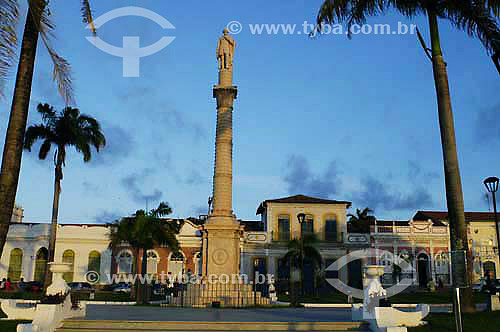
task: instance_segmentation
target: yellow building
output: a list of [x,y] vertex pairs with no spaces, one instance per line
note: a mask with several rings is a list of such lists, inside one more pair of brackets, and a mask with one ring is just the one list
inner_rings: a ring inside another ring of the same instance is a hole
[[[241,257],[241,273],[252,276],[256,269],[259,273],[275,275],[279,285],[287,285],[290,274],[290,267],[283,258],[288,250],[287,245],[290,240],[299,239],[306,234],[315,234],[319,241],[317,247],[323,259],[323,267],[328,266],[339,258],[353,251],[368,247],[370,243],[369,234],[361,234],[351,238],[347,234],[347,209],[351,206],[351,202],[316,198],[302,195],[297,195],[288,197],[263,201],[258,207],[257,214],[261,216],[261,221],[244,221],[246,231],[242,242]],[[358,285],[361,281],[361,264],[352,264],[339,271],[338,278],[352,285]],[[310,286],[318,284],[313,279],[315,274],[306,265],[305,270],[305,283]],[[298,214],[305,214],[305,221],[301,224],[298,219]]]

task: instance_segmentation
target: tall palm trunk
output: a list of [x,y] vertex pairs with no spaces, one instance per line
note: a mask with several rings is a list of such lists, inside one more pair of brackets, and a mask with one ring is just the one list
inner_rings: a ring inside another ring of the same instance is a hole
[[[139,273],[139,263],[140,248],[135,248],[135,258],[136,258],[134,266],[134,275],[137,276]],[[133,286],[134,290],[133,298],[134,296],[136,300],[137,303],[139,299],[138,294],[139,296],[139,282],[136,278]]]
[[40,11],[29,9],[26,20],[14,92],[9,121],[4,145],[1,169],[0,174],[0,256],[3,251],[15,202],[22,157],[23,144],[27,121],[34,68],[37,46],[39,32],[37,28],[40,22]]
[[[55,174],[54,189],[53,198],[52,217],[51,221],[49,241],[48,258],[48,262],[54,262],[57,232],[58,219],[58,215],[59,201],[61,189],[61,181],[63,177],[62,168],[64,160],[64,148],[58,148],[57,154],[57,158],[55,170]],[[52,274],[48,268],[46,272],[44,284],[45,289],[51,284],[52,280]]]
[[143,248],[142,251],[141,271],[140,275],[141,274],[142,278],[139,279],[138,288],[137,304],[142,304],[146,303],[147,299],[146,300],[147,290],[147,283],[145,282],[145,278],[147,271],[147,250]]
[[[432,46],[432,58],[434,77],[438,103],[439,120],[443,153],[448,215],[450,226],[454,228],[452,232],[451,247],[452,251],[459,250],[464,250],[467,254],[467,260],[469,267],[472,262],[468,248],[467,231],[467,227],[465,221],[463,196],[457,151],[453,115],[446,66],[442,54],[437,17],[431,10],[428,14]],[[471,288],[463,289],[462,296],[463,311],[474,311],[474,305],[472,299],[472,292]],[[463,270],[466,266],[452,266],[454,271],[459,272]],[[467,278],[469,278],[469,283],[472,270],[468,268]]]

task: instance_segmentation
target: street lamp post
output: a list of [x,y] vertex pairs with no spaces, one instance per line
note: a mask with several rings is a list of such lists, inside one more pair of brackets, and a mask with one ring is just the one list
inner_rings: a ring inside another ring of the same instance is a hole
[[254,300],[254,305],[256,308],[257,304],[257,276],[259,264],[260,263],[258,258],[255,258],[254,261],[254,276],[253,280]]
[[500,179],[496,177],[490,177],[483,181],[488,191],[492,194],[494,211],[495,223],[495,227],[497,239],[497,251],[499,258],[499,265],[500,263],[500,237],[498,225],[498,220],[496,202],[496,192],[498,191]]
[[302,226],[305,221],[306,215],[303,213],[299,213],[297,216],[299,222],[300,228],[300,242],[301,246],[300,259],[300,276],[301,274],[300,287],[301,285],[300,292],[301,296],[303,296],[304,290],[303,284],[304,282],[304,242],[303,231]]

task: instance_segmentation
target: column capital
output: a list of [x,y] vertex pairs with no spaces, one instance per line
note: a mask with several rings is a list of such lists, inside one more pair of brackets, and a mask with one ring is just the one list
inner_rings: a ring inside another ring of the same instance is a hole
[[232,109],[234,100],[237,98],[237,87],[235,86],[225,87],[227,86],[222,86],[216,85],[218,86],[214,86],[213,93],[213,97],[216,98],[217,102],[217,109],[224,108],[228,108]]
[[237,97],[237,93],[238,89],[237,86],[228,86],[218,85],[214,85],[213,90],[213,97],[215,98],[219,98],[219,96],[224,95],[229,95],[233,97],[233,99],[236,99]]

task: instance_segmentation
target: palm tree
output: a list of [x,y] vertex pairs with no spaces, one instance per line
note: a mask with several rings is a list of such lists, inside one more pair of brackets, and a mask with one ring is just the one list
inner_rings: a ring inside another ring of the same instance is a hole
[[376,221],[376,217],[372,215],[373,210],[366,208],[362,210],[356,209],[356,215],[350,214],[346,215],[349,217],[349,232],[356,233],[370,233],[370,225]]
[[[300,271],[301,292],[303,295],[304,287],[304,261],[307,260],[311,262],[315,271],[321,269],[322,263],[322,257],[317,247],[319,242],[319,241],[315,234],[308,234],[298,239],[293,239],[289,241],[287,246],[288,250],[283,259],[288,262],[291,269]],[[298,306],[298,301],[296,296],[292,296],[292,306]],[[292,292],[295,291],[295,287],[292,282],[291,288]]]
[[[9,121],[6,133],[0,176],[0,256],[4,247],[15,201],[21,164],[23,144],[27,122],[35,60],[39,35],[49,54],[54,65],[53,78],[57,83],[59,92],[64,99],[67,105],[72,104],[73,98],[71,71],[69,63],[56,52],[51,44],[51,37],[54,27],[49,18],[49,0],[28,0],[28,9],[22,42],[12,103]],[[3,85],[11,68],[16,63],[17,29],[19,14],[19,0],[1,0],[0,8],[0,95],[3,95]],[[82,14],[84,23],[88,23],[92,26],[92,14],[90,7],[89,0],[82,0]]]
[[[106,141],[99,124],[94,118],[80,113],[78,109],[67,107],[61,112],[57,114],[53,107],[47,104],[39,104],[37,110],[42,117],[42,124],[31,126],[27,129],[24,144],[26,150],[30,151],[34,143],[39,140],[43,141],[38,154],[40,160],[45,160],[54,144],[55,148],[54,155],[55,173],[54,190],[51,225],[51,230],[49,239],[48,262],[54,262],[54,257],[60,192],[61,190],[61,181],[63,178],[63,166],[65,166],[66,153],[66,149],[71,146],[75,148],[77,152],[82,153],[84,162],[89,162],[92,156],[91,151],[91,145],[99,152],[100,148],[105,146]],[[46,271],[45,286],[49,285],[51,281],[51,273]]]
[[[143,210],[139,210],[131,217],[126,217],[113,223],[109,224],[110,228],[110,244],[109,246],[111,250],[116,249],[126,243],[135,251],[137,259],[142,249],[141,276],[144,281],[147,271],[147,251],[159,246],[169,248],[174,252],[178,252],[179,248],[179,244],[176,236],[179,232],[182,224],[178,222],[173,222],[166,221],[163,217],[172,213],[172,210],[168,203],[161,202],[157,208],[147,212]],[[144,285],[138,284],[136,296],[138,303],[144,303],[146,294]],[[138,264],[135,264],[137,273]]]
[[[317,30],[321,33],[321,24],[346,23],[349,32],[353,24],[364,24],[367,17],[381,14],[393,8],[409,19],[421,14],[427,15],[428,19],[431,41],[431,49],[426,51],[432,62],[437,99],[440,129],[443,154],[448,212],[451,224],[455,229],[456,236],[451,240],[452,250],[465,251],[470,258],[471,253],[468,249],[467,232],[464,213],[463,195],[457,153],[453,116],[446,66],[442,52],[438,24],[438,18],[445,19],[458,29],[466,31],[470,36],[476,37],[482,42],[488,53],[492,54],[492,58],[500,72],[499,60],[500,52],[500,30],[497,19],[500,12],[500,0],[352,0],[325,0],[319,11],[317,19]],[[470,288],[463,292],[462,302],[466,311],[474,311],[472,300],[472,291]],[[463,273],[465,266],[455,266],[455,277],[462,278],[468,277],[470,282],[472,275],[472,267],[470,264],[468,276]],[[425,45],[423,38],[419,35],[421,42]]]

